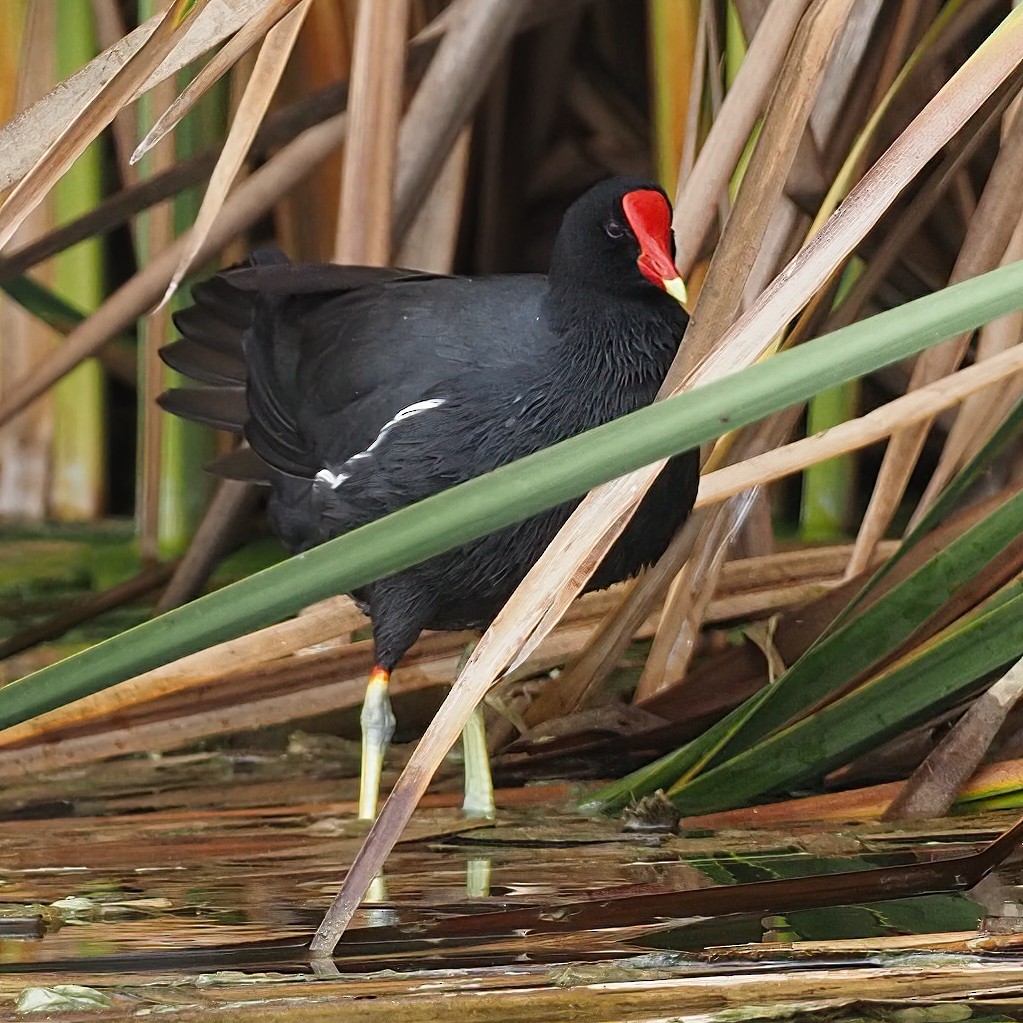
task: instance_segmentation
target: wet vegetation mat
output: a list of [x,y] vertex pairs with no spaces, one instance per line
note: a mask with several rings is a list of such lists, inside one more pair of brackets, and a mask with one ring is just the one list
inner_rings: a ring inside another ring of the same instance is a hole
[[1023,869],[1014,851],[995,873],[964,891],[978,852],[1014,822],[1010,814],[974,816],[900,826],[866,821],[710,830],[693,819],[675,833],[624,830],[620,821],[575,812],[581,789],[562,784],[501,791],[496,820],[466,820],[454,794],[437,793],[420,809],[332,961],[309,963],[307,943],[366,833],[355,817],[350,751],[315,752],[298,737],[287,754],[236,751],[119,760],[12,785],[0,797],[0,1019],[20,1019],[60,1012],[60,1018],[119,1019],[173,1011],[173,1019],[358,1019],[590,1020],[703,1019],[1018,1019],[1023,1011],[1023,934],[1016,929]]

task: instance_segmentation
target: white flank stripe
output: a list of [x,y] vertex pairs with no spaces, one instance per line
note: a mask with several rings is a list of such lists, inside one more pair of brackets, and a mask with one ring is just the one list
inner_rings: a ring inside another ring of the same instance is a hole
[[446,399],[440,398],[421,400],[398,411],[383,427],[380,432],[368,448],[352,456],[341,466],[340,470],[336,473],[327,468],[323,468],[316,474],[316,478],[325,482],[334,490],[338,489],[349,477],[350,473],[343,471],[354,462],[371,456],[372,452],[380,445],[394,426],[401,421],[415,416],[423,412],[438,408],[446,403]]
[[332,489],[336,489],[348,478],[348,474],[342,473],[334,474],[330,469],[324,468],[317,472],[315,478],[326,482]]

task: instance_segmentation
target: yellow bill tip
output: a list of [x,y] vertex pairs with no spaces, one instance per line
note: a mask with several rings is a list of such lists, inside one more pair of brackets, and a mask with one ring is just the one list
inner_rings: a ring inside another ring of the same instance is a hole
[[684,307],[688,307],[688,294],[687,289],[683,280],[679,275],[675,277],[663,280],[663,286],[665,291],[674,298],[678,303]]

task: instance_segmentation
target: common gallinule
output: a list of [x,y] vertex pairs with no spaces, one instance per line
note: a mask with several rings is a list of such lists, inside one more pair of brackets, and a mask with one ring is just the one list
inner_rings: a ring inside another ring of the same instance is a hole
[[[246,265],[222,272],[192,290],[195,304],[174,318],[183,338],[161,350],[168,365],[212,387],[172,390],[161,397],[163,407],[176,414],[243,433],[252,450],[221,465],[222,474],[270,482],[270,525],[294,554],[419,500],[652,402],[685,329],[684,288],[672,261],[671,207],[663,190],[646,181],[618,178],[595,185],[568,209],[554,246],[548,275],[449,277],[400,269],[292,264],[279,251],[256,253]],[[572,501],[356,591],[372,620],[376,660],[363,704],[363,771],[359,816],[375,817],[381,763],[395,725],[387,690],[390,673],[423,629],[457,630],[487,626],[576,506]],[[671,459],[628,527],[592,576],[588,588],[599,589],[633,575],[658,557],[692,508],[698,482],[698,456],[694,451]]]

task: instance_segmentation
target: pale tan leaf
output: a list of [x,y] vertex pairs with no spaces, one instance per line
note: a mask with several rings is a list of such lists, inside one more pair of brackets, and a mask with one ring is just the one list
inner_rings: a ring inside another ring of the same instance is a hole
[[215,220],[219,216],[228,193],[247,156],[249,149],[279,83],[312,0],[301,0],[266,35],[242,97],[194,224],[182,240],[183,249],[179,263],[171,278],[161,304],[166,304],[195,260],[196,255],[206,240]]
[[[179,239],[114,293],[89,317],[70,332],[58,350],[16,381],[0,401],[0,424],[6,422],[112,336],[127,327],[162,295],[184,249]],[[313,168],[342,145],[348,115],[341,113],[305,131],[249,176],[228,198],[201,250],[201,258],[208,258],[227,242],[259,219],[288,191],[307,176]]]
[[743,629],[743,634],[763,653],[768,669],[768,683],[773,684],[785,672],[786,668],[783,658],[774,641],[774,636],[779,620],[779,616],[775,615],[766,620],[755,622]]
[[184,26],[190,23],[211,0],[195,0],[195,6],[189,10],[189,0],[175,0],[145,43],[92,97],[81,112],[57,137],[35,165],[11,192],[0,208],[0,251],[8,244],[18,227],[64,173],[116,115],[120,109],[173,50],[183,34]]
[[[163,16],[157,15],[112,46],[45,96],[0,128],[0,190],[17,181],[37,162],[68,125],[78,118],[86,106],[123,66],[135,56],[151,36]],[[273,0],[212,0],[194,17],[173,52],[136,91],[138,95],[170,76],[230,35]]]
[[130,163],[134,165],[166,136],[224,74],[228,72],[242,56],[270,31],[284,16],[302,0],[275,0],[272,4],[265,6],[242,25],[189,83],[158,119],[131,155]]

